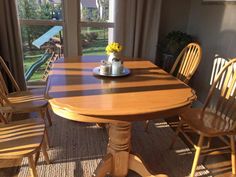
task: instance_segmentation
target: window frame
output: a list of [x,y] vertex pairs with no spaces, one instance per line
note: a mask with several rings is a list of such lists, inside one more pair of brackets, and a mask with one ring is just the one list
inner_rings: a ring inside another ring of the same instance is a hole
[[113,41],[114,36],[113,35],[113,31],[112,31],[115,27],[114,17],[115,1],[116,0],[110,0],[109,11],[109,21],[107,22],[93,22],[81,21],[80,16],[81,18],[80,10],[81,12],[80,0],[61,0],[62,6],[62,8],[63,20],[51,20],[29,19],[23,19],[19,18],[20,25],[31,26],[35,26],[39,25],[44,26],[56,26],[58,25],[63,26],[63,30],[64,52],[64,56],[68,57],[71,56],[81,56],[82,54],[82,49],[81,45],[82,41],[80,38],[81,30],[79,30],[83,27],[108,28],[109,33],[108,36],[108,41],[109,43]]
[[[115,21],[115,17],[114,19],[115,15],[114,16],[115,12],[115,0],[109,0],[109,20],[106,22],[97,22],[91,21],[93,22],[87,21],[80,21],[81,19],[79,14],[79,19],[78,23],[80,23],[80,27],[86,27],[103,28],[107,28],[108,30],[108,43],[110,43],[114,41],[114,35]],[[82,42],[81,39],[80,42]],[[81,9],[81,6],[80,7]],[[82,52],[81,53],[82,55]]]

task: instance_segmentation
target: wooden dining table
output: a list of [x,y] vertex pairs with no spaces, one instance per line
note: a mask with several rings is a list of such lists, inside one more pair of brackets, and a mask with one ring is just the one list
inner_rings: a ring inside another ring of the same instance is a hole
[[93,68],[100,65],[100,60],[105,58],[100,56],[84,56],[80,57],[61,58],[55,62],[49,76],[46,92],[49,99],[50,106],[54,113],[64,118],[76,121],[98,123],[107,123],[109,126],[109,139],[107,147],[107,153],[98,166],[93,175],[97,177],[103,177],[109,174],[115,177],[123,177],[127,175],[129,169],[132,170],[145,177],[158,176],[167,176],[164,174],[153,174],[148,171],[146,166],[140,157],[131,153],[131,134],[132,122],[137,121],[142,121],[163,118],[179,114],[185,110],[196,98],[195,92],[190,87],[147,60],[143,59],[124,59],[124,67],[129,68],[131,72],[128,76],[115,78],[98,76],[93,74]]

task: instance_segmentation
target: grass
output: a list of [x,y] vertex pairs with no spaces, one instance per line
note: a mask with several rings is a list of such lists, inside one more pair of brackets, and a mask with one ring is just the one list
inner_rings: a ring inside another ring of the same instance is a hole
[[[43,50],[29,50],[25,52],[24,53],[25,57],[24,58],[24,71],[26,72],[34,62],[35,62],[43,55],[45,51]],[[36,71],[30,79],[31,80],[39,80],[41,79],[46,66],[45,64],[43,65],[42,65],[38,71]]]
[[97,39],[97,40],[90,44],[85,48],[82,51],[83,55],[106,55],[105,49],[107,45],[108,42],[106,38],[105,40],[103,39]]

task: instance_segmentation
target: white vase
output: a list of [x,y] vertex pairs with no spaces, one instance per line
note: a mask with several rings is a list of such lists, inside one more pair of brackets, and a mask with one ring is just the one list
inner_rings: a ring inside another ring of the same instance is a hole
[[108,62],[111,63],[112,63],[112,62],[114,58],[118,58],[118,54],[116,53],[110,53],[108,57]]

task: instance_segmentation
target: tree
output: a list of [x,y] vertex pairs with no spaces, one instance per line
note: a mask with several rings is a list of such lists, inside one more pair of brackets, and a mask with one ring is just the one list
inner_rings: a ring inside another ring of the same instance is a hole
[[[54,10],[53,4],[49,3],[37,3],[36,0],[18,0],[18,11],[20,19],[52,19],[53,17],[53,8]],[[32,42],[38,37],[47,31],[50,27],[46,26],[21,26],[22,40],[24,44],[27,44],[25,46],[29,47],[29,49],[32,49]]]
[[99,14],[98,12],[99,15],[98,15],[101,21],[107,21],[105,20],[109,18],[109,0],[97,0],[98,4],[99,8],[98,6],[99,10]]

